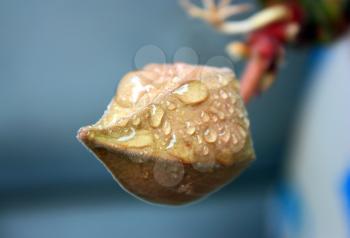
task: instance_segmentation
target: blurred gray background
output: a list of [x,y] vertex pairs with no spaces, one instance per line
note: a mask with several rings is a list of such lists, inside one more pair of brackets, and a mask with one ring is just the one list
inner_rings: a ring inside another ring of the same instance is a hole
[[[176,50],[183,46],[193,48],[199,55],[199,63],[204,64],[213,56],[226,56],[224,46],[235,38],[219,34],[203,23],[189,18],[174,0],[150,0],[144,1],[114,0],[0,0],[0,218],[0,237],[126,237],[197,237],[270,237],[266,224],[268,214],[265,203],[272,188],[278,184],[286,146],[308,66],[307,51],[289,52],[285,65],[278,82],[270,91],[252,102],[249,106],[252,130],[258,160],[238,180],[207,199],[191,206],[177,208],[153,206],[139,201],[124,192],[116,185],[107,171],[75,138],[76,132],[81,126],[93,123],[100,117],[113,95],[119,80],[126,72],[134,69],[134,56],[142,46],[152,44],[165,51],[167,62],[171,63]],[[236,73],[241,74],[243,63],[235,63]]]

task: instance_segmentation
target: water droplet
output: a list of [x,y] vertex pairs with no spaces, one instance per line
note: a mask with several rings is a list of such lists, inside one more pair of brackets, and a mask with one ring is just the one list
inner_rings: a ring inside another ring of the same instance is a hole
[[225,114],[223,112],[212,106],[209,110],[213,113],[212,118],[213,121],[216,122],[218,121],[218,115],[219,117],[222,121],[225,117]]
[[232,135],[233,143],[234,144],[236,145],[238,142],[238,140],[235,134]]
[[223,74],[218,74],[218,82],[222,84],[223,86],[227,86],[231,80],[231,78],[227,76],[221,75]]
[[174,134],[173,133],[170,141],[166,148],[166,149],[170,149],[174,147],[176,143],[177,139],[176,140],[176,135]]
[[204,145],[202,149],[203,156],[204,155],[208,155],[209,154],[209,150],[208,146]]
[[134,116],[132,120],[132,124],[135,126],[138,126],[141,122],[140,118],[138,116]]
[[196,129],[190,122],[186,122],[186,130],[185,130],[188,135],[193,135],[195,133]]
[[149,172],[147,171],[146,170],[143,174],[143,178],[146,179],[150,178],[149,177]]
[[125,127],[129,121],[129,119],[127,118],[121,118],[118,120],[116,120],[115,125],[121,127]]
[[228,97],[227,93],[223,90],[220,90],[220,95],[222,99],[227,99]]
[[224,143],[228,143],[230,139],[231,136],[229,131],[224,131],[220,134],[219,135],[221,139]]
[[244,138],[247,136],[247,132],[246,131],[242,126],[238,125],[237,124],[237,129],[241,136]]
[[212,118],[213,122],[217,122],[218,121],[218,117],[216,115],[212,115],[211,120]]
[[235,95],[232,95],[231,99],[231,103],[234,104],[237,102],[237,99]]
[[155,128],[159,126],[161,123],[162,119],[164,115],[164,110],[160,107],[153,104],[152,106],[151,104],[151,111],[150,109],[151,115],[151,117],[150,122],[151,126]]
[[197,135],[197,138],[196,136],[198,144],[202,144],[203,142],[203,140],[201,136],[199,135]]
[[218,129],[221,133],[222,131],[223,133],[224,127],[225,129],[224,124],[221,124],[221,123],[217,125],[218,127]]
[[176,108],[176,104],[172,102],[168,101],[167,102],[167,108],[171,111],[175,110]]
[[190,195],[192,192],[192,188],[191,184],[182,185],[184,184],[180,185],[177,191],[180,193],[184,193],[188,195]]
[[204,84],[197,80],[198,81],[193,81],[187,84],[185,84],[174,91],[174,93],[183,103],[188,104],[194,104],[202,102],[208,98],[209,93],[207,88]]
[[216,109],[220,108],[221,104],[219,101],[214,101],[213,105]]
[[231,115],[234,113],[234,109],[231,105],[227,105],[228,110]]
[[144,82],[142,77],[136,72],[131,72],[126,75],[123,78],[120,82],[117,92],[116,101],[116,103],[122,107],[132,107],[136,105],[141,97],[146,93],[151,91],[155,88],[151,85],[148,85]]
[[141,148],[144,147],[151,145],[153,142],[153,138],[152,134],[148,131],[147,130],[143,130],[135,131],[134,127],[133,129],[132,127],[131,130],[129,134],[122,136],[117,139],[117,143],[124,146],[129,147]]
[[201,113],[201,117],[204,122],[208,122],[210,119],[209,115],[205,112],[203,110]]
[[242,150],[246,142],[247,133],[245,129],[239,124],[238,123],[234,123],[233,129],[231,133],[232,138],[232,142],[234,146],[233,148],[233,152],[236,153]]
[[250,127],[250,123],[248,119],[247,118],[243,118],[245,119],[243,120],[245,125],[246,125],[247,129],[248,128]]
[[223,120],[224,118],[225,120],[225,116],[224,112],[220,111],[218,111],[218,115],[219,119]]
[[237,110],[237,114],[239,118],[243,118],[244,116],[244,114],[242,110]]
[[171,126],[170,122],[166,120],[163,124],[162,130],[165,135],[169,135],[171,132]]
[[193,124],[200,125],[202,124],[202,120],[201,122],[200,118],[194,118],[193,122],[195,123]]
[[206,142],[210,143],[214,143],[217,139],[217,135],[216,131],[210,128],[208,128],[204,133],[204,138]]
[[172,82],[177,83],[181,81],[181,80],[182,79],[177,76],[176,76],[172,78]]

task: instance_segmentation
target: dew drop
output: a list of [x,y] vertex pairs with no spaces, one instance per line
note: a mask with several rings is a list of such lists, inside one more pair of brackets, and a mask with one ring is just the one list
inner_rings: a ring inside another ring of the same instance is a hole
[[213,106],[218,109],[221,105],[222,104],[218,101],[214,101]]
[[240,134],[243,138],[247,137],[247,132],[246,131],[242,126],[238,125],[237,124],[237,129]]
[[199,135],[197,135],[197,140],[198,144],[202,144],[203,142],[203,140],[201,136]]
[[235,123],[233,127],[233,131],[231,132],[232,138],[232,142],[234,146],[233,148],[233,152],[236,153],[242,150],[246,142],[247,133],[246,131],[240,124],[236,123]]
[[197,80],[198,81],[193,81],[187,84],[185,84],[180,87],[174,91],[174,93],[183,103],[188,104],[194,104],[202,102],[208,98],[209,93],[207,88],[204,84]]
[[217,75],[219,83],[223,85],[223,86],[227,86],[231,80],[230,77],[225,76],[221,74],[218,74],[218,77]]
[[247,129],[248,128],[250,127],[250,123],[248,119],[247,118],[243,118],[245,119],[243,120],[245,125],[246,125]]
[[235,95],[232,95],[231,99],[231,103],[234,104],[237,102],[237,99]]
[[151,126],[155,128],[159,126],[161,123],[162,119],[164,115],[164,110],[160,107],[153,104],[152,106],[151,104],[151,117],[150,122]]
[[212,115],[212,117],[211,117],[213,121],[213,122],[217,122],[218,121],[218,117],[216,115]]
[[220,95],[222,99],[227,99],[228,97],[227,93],[223,90],[220,90]]
[[152,134],[148,131],[144,130],[140,130],[136,132],[132,127],[131,130],[129,134],[122,136],[117,139],[117,143],[124,146],[129,147],[140,148],[148,146],[152,144],[153,142],[153,138]]
[[166,120],[163,124],[162,130],[165,135],[169,135],[171,132],[171,126],[170,122]]
[[208,122],[210,119],[209,115],[205,112],[203,110],[201,113],[201,117],[203,121],[204,122]]
[[170,141],[166,148],[167,149],[172,149],[175,145],[177,141],[176,135],[174,134],[173,133]]
[[192,188],[191,184],[182,185],[184,184],[180,185],[177,191],[179,192],[177,193],[186,193],[184,194],[190,195],[192,192]]
[[203,156],[204,155],[208,155],[209,154],[209,150],[208,146],[204,145],[202,149]]
[[181,81],[181,79],[177,76],[174,77],[170,80],[174,83],[177,83]]
[[172,103],[174,102],[167,101],[167,108],[171,111],[175,110],[176,108],[176,104]]
[[143,174],[143,178],[146,179],[150,178],[149,177],[149,172],[147,171],[146,170]]
[[228,110],[231,115],[234,113],[234,108],[230,105],[226,106],[228,107]]
[[214,143],[217,139],[217,135],[216,131],[210,128],[208,128],[204,133],[204,138],[206,142],[210,143]]
[[221,123],[216,126],[218,126],[218,130],[219,132],[223,132],[224,128],[225,128],[224,125],[225,124],[221,124]]
[[229,132],[227,131],[222,131],[224,132],[220,134],[220,136],[221,140],[225,143],[228,143],[230,139],[231,136]]
[[232,137],[233,141],[232,141],[234,145],[235,143],[235,146],[238,142],[238,140],[235,134],[233,134]]
[[132,120],[132,124],[135,126],[136,126],[140,125],[141,121],[139,117],[135,116],[134,116]]
[[223,120],[224,118],[225,120],[225,116],[224,112],[220,111],[219,110],[218,115],[219,119]]
[[124,127],[125,127],[129,121],[128,118],[122,118],[118,120],[116,120],[115,124],[117,125],[115,126]]
[[186,122],[186,129],[185,130],[188,135],[193,135],[195,133],[196,129],[190,122]]

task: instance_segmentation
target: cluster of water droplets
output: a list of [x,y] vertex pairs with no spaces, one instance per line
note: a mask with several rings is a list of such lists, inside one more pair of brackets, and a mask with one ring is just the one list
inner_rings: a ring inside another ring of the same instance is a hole
[[[231,165],[234,159],[233,154],[238,153],[243,149],[247,142],[249,127],[249,122],[242,102],[238,94],[238,88],[231,71],[224,70],[220,72],[213,69],[207,69],[194,73],[197,79],[193,80],[183,80],[183,78],[193,74],[194,69],[186,71],[187,65],[178,64],[175,68],[169,65],[150,65],[136,74],[130,74],[124,84],[119,87],[116,99],[112,101],[107,111],[103,117],[96,125],[99,129],[108,128],[108,133],[116,144],[127,148],[140,149],[141,153],[151,155],[155,152],[168,158],[173,158],[169,160],[160,160],[155,164],[153,174],[156,180],[164,186],[172,186],[181,180],[184,172],[183,163],[192,165],[194,169],[201,171],[209,171],[219,164]],[[160,50],[158,59],[165,60],[165,54],[159,49],[148,46],[139,50],[135,57],[135,67],[140,68],[144,65],[143,58],[150,58],[144,55],[146,51],[152,54]],[[182,55],[192,55],[192,60],[197,60],[194,64],[198,63],[198,59],[193,53],[191,49],[183,48],[175,54],[177,59]],[[227,156],[218,156],[222,151],[227,152]],[[182,66],[186,75],[181,75]]]

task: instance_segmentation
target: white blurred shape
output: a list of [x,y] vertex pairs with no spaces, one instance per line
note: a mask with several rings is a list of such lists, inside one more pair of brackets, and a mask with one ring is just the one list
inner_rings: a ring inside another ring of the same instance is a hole
[[[288,181],[291,186],[296,188],[301,201],[302,217],[303,224],[297,236],[301,238],[327,238],[331,237],[344,238],[350,237],[349,231],[350,227],[346,212],[346,207],[343,190],[345,176],[350,168],[350,78],[349,74],[350,62],[350,39],[348,36],[332,47],[327,53],[312,76],[313,80],[311,84],[297,124],[296,131],[287,167],[288,171]],[[294,231],[289,230],[287,225],[286,237],[293,237]]]

